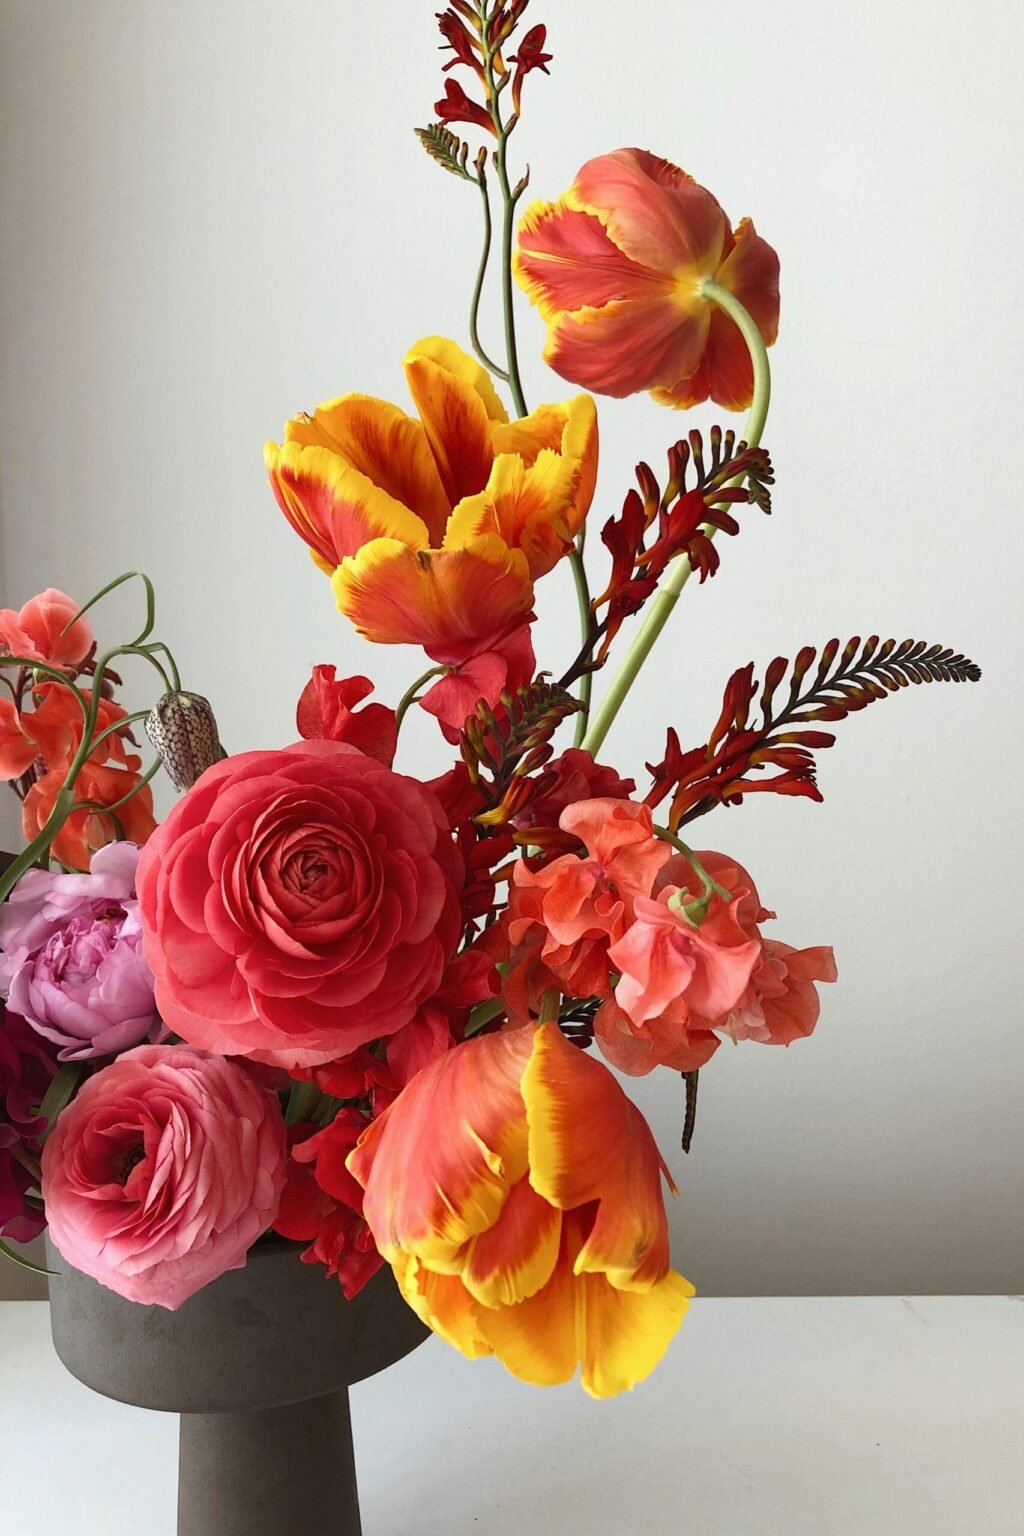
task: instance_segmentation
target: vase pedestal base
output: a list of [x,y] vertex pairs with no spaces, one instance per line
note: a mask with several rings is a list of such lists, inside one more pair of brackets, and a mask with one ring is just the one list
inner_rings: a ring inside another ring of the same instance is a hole
[[296,1404],[253,1412],[180,1415],[177,1536],[361,1536],[348,1392],[344,1388],[330,1395]]

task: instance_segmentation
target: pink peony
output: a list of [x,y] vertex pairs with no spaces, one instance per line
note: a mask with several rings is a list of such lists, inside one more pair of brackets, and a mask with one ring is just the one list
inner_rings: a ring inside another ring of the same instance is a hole
[[139,869],[139,891],[147,957],[155,973],[157,1003],[168,1028],[202,1048],[296,1069],[333,1061],[371,1040],[398,1032],[436,991],[460,938],[463,867],[439,801],[426,787],[345,744],[313,739],[282,750],[253,751],[212,766],[177,804],[146,847]]
[[114,1054],[155,1036],[160,1028],[155,1006],[152,975],[144,956],[134,881],[140,850],[131,843],[112,843],[94,853],[88,874],[64,874],[30,870],[23,876],[0,911],[0,990],[7,993],[10,1007],[25,1018],[39,1034],[59,1046],[59,1060],[83,1060]]
[[223,1272],[244,1266],[248,1249],[274,1220],[284,1185],[287,1154],[284,1121],[276,1095],[258,1085],[244,1066],[183,1046],[144,1045],[126,1053],[86,1082],[56,1122],[42,1152],[43,1193],[51,1237],[64,1260],[128,1300],[174,1309]]

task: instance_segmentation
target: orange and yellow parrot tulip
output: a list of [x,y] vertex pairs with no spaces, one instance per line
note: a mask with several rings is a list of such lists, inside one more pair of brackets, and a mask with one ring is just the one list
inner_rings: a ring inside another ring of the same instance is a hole
[[471,1358],[494,1354],[520,1379],[543,1386],[566,1382],[582,1366],[582,1385],[600,1399],[632,1387],[654,1370],[683,1319],[694,1288],[671,1268],[661,1179],[668,1176],[647,1123],[605,1066],[567,1041],[555,1022],[478,1037],[441,1056],[417,1075],[382,1116],[370,1125],[347,1160],[349,1169],[364,1188],[363,1212],[380,1251],[392,1266],[405,1299],[432,1329]]
[[597,393],[619,397],[649,389],[658,401],[683,409],[710,398],[730,411],[748,408],[753,394],[753,372],[747,347],[734,322],[702,293],[701,284],[708,279],[729,290],[749,311],[768,346],[776,339],[779,310],[779,262],[776,254],[746,219],[735,230],[714,196],[678,167],[640,149],[623,149],[593,159],[582,167],[569,190],[555,202],[534,202],[522,217],[514,263],[518,282],[549,325],[545,359],[560,376]]
[[384,401],[356,393],[341,397],[287,423],[283,445],[268,444],[264,453],[270,480],[282,511],[331,579],[338,607],[364,636],[376,642],[418,644],[437,662],[457,668],[491,653],[523,655],[523,633],[531,615],[534,582],[568,552],[589,508],[596,480],[597,430],[595,402],[583,394],[562,405],[543,405],[522,420],[510,421],[486,371],[451,341],[434,337],[419,342],[405,357],[405,371],[419,420]]

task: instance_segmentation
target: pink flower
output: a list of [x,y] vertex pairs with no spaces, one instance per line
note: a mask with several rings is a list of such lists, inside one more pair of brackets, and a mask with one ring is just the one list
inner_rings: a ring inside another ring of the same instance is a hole
[[11,1008],[25,1018],[39,1034],[60,1047],[59,1060],[83,1060],[110,1055],[136,1045],[159,1030],[150,969],[144,957],[134,881],[140,850],[131,843],[112,843],[94,853],[88,874],[64,874],[30,870],[23,876],[0,911],[0,990],[6,991]]
[[129,1300],[176,1310],[187,1298],[228,1270],[243,1267],[249,1247],[273,1222],[284,1185],[287,1152],[283,1119],[276,1095],[257,1085],[245,1067],[183,1046],[146,1045],[129,1052],[85,1082],[70,1105],[60,1114],[42,1152],[43,1193],[52,1240],[67,1262]]
[[614,993],[616,1002],[634,1024],[641,1025],[662,1014],[670,1004],[680,1001],[710,1019],[718,1019],[735,1006],[745,991],[762,949],[756,940],[745,940],[737,924],[732,944],[690,923],[684,914],[669,903],[676,890],[667,890],[656,900],[637,896],[634,905],[635,920],[625,934],[608,951],[609,959],[619,976]]
[[89,654],[93,644],[93,637],[88,621],[83,618],[70,623],[82,605],[57,589],[49,588],[31,599],[17,612],[11,609],[0,609],[0,651],[76,671]]
[[293,1069],[334,1061],[373,1039],[397,1033],[436,990],[461,934],[459,898],[464,871],[441,806],[428,788],[342,743],[306,741],[282,750],[243,753],[212,766],[176,805],[149,842],[139,866],[139,893],[146,954],[155,974],[157,1004],[166,1025],[193,1045]]
[[21,1017],[8,1011],[0,999],[0,1238],[26,1243],[44,1229],[46,1222],[41,1205],[30,1203],[29,1194],[37,1185],[40,1139],[46,1125],[37,1110],[58,1068],[54,1051]]

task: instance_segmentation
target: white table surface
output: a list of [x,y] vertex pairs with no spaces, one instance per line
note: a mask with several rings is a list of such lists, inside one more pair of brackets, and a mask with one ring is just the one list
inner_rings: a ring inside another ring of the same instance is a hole
[[[400,1365],[353,1390],[353,1414],[365,1536],[706,1536],[1021,1536],[1024,1531],[1024,1297],[697,1299],[663,1367],[646,1384],[610,1403],[591,1402],[577,1386],[542,1392],[522,1386],[493,1361],[471,1364],[433,1338]],[[65,1373],[51,1349],[45,1303],[0,1304],[0,1528],[8,1536],[174,1536],[176,1421],[173,1416],[131,1409],[96,1396]]]

